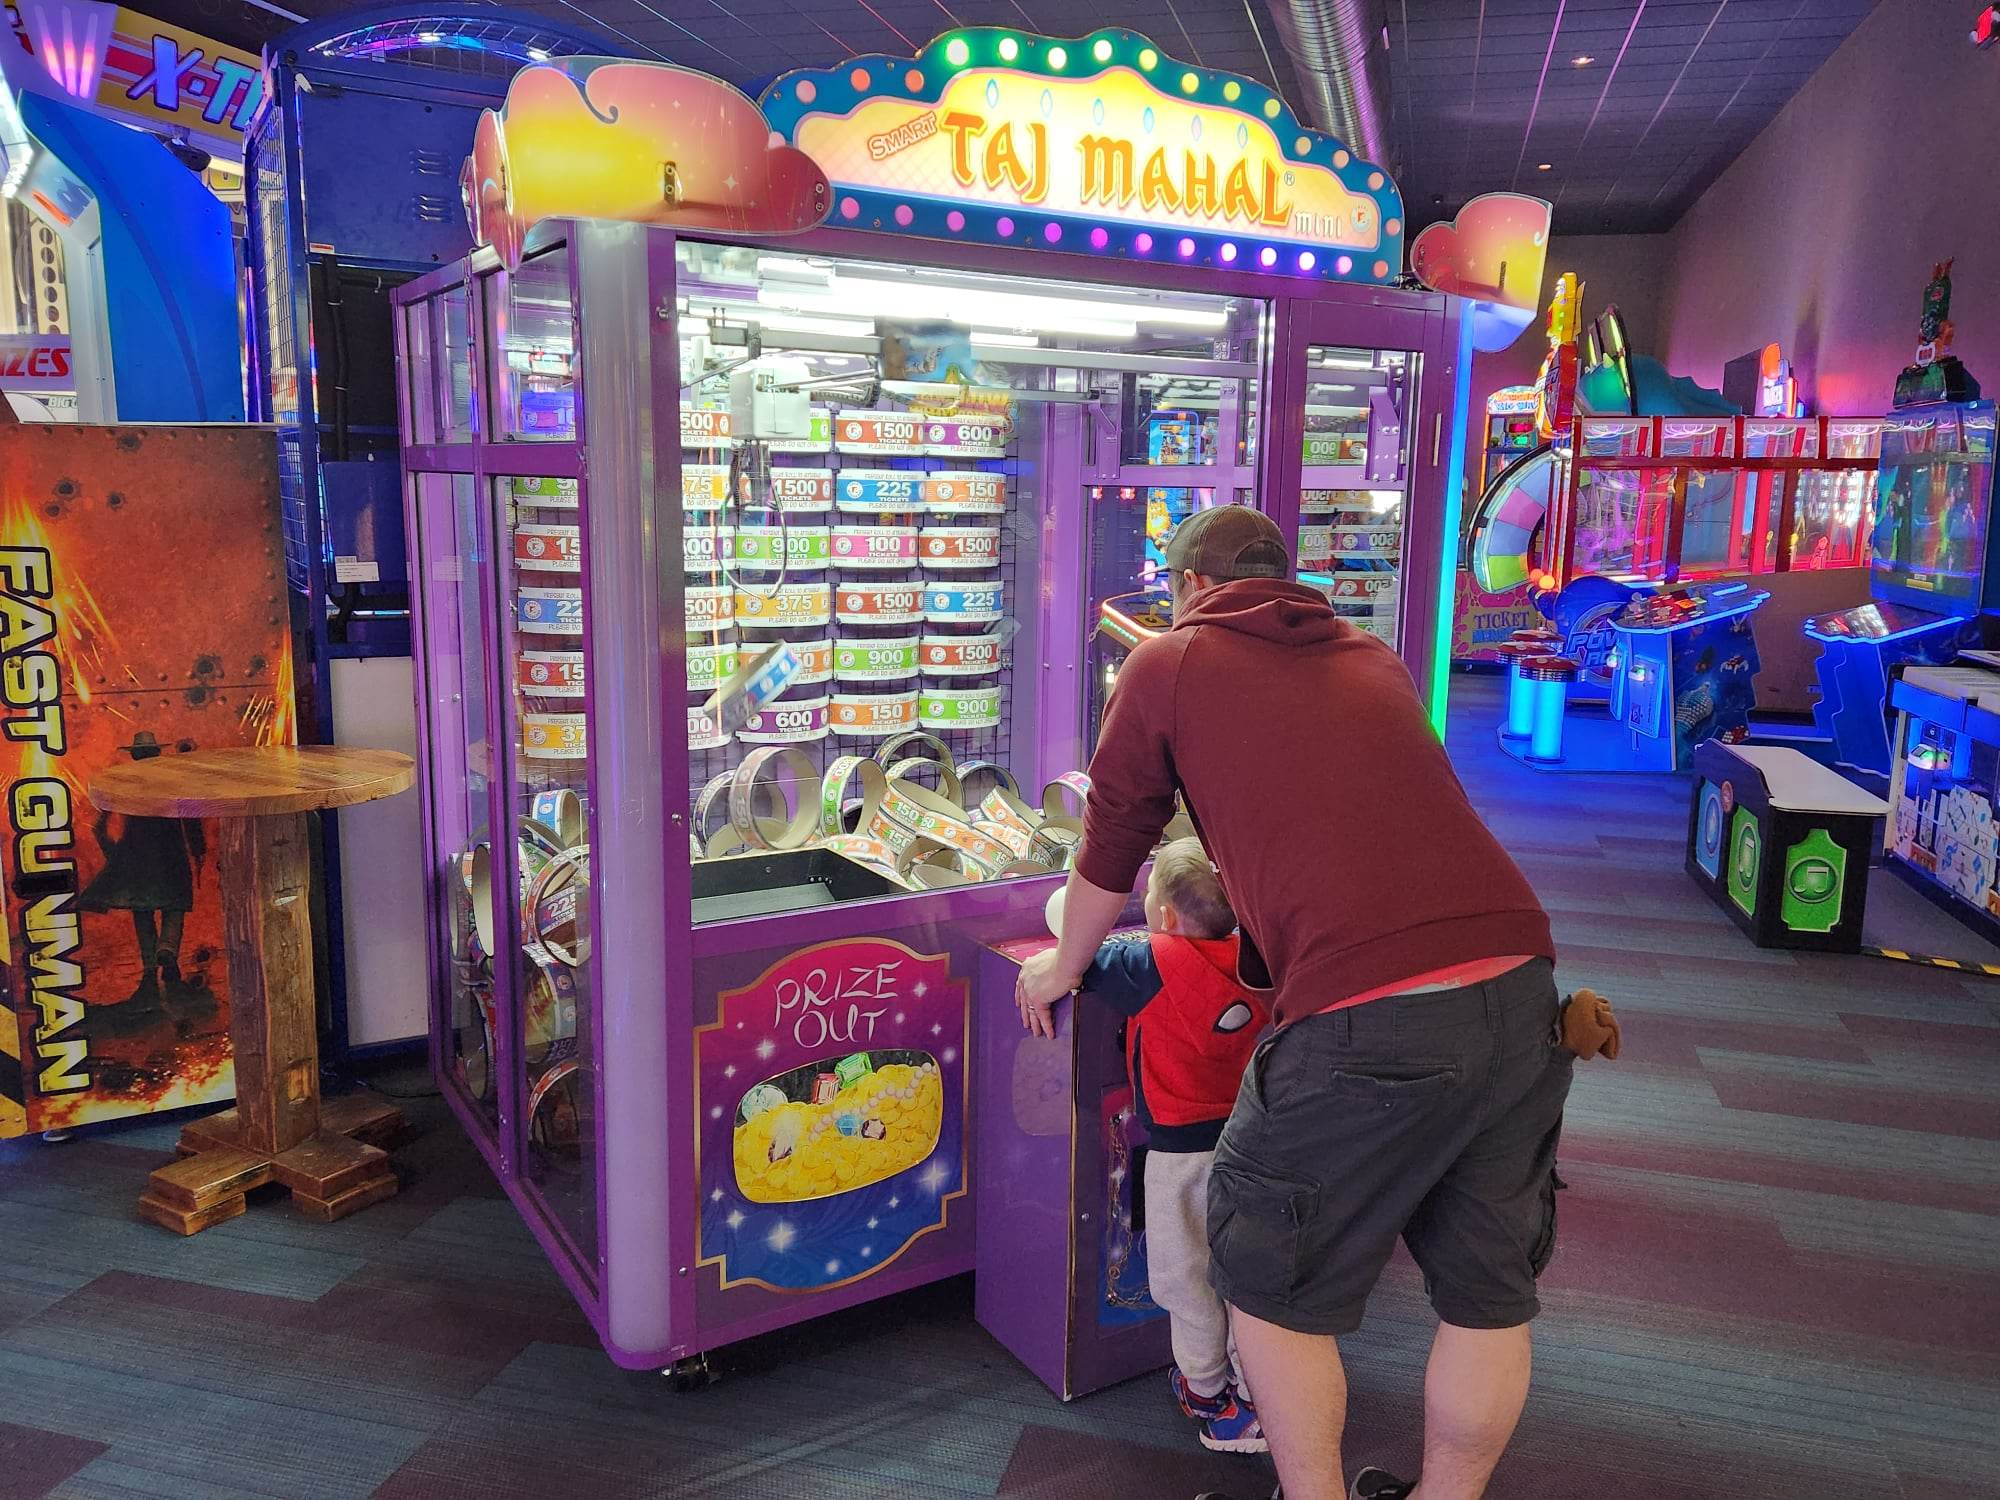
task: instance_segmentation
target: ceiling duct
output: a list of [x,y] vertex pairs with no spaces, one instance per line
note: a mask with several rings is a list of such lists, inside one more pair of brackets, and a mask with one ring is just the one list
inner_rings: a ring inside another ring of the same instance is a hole
[[1343,141],[1369,161],[1392,168],[1383,14],[1379,0],[1269,0],[1282,43],[1299,76],[1315,124]]

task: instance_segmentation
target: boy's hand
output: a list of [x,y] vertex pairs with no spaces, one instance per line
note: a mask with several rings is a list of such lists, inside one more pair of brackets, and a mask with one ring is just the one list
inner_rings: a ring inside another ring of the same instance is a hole
[[1075,989],[1080,978],[1060,972],[1058,951],[1052,949],[1023,961],[1017,981],[1015,998],[1024,1026],[1030,1033],[1053,1038],[1055,1034],[1053,1011],[1055,1002]]

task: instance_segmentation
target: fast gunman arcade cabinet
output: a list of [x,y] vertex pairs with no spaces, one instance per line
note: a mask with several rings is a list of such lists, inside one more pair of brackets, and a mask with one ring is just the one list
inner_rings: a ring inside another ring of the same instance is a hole
[[[600,61],[525,68],[479,135],[466,184],[487,249],[397,292],[428,852],[433,1063],[447,1098],[619,1361],[648,1367],[976,1267],[981,1316],[1066,1394],[1164,1361],[1159,1317],[1130,1301],[1144,1225],[1108,1158],[1144,1144],[1117,1115],[1123,1064],[1106,1038],[1039,1043],[1021,1033],[1001,943],[1036,936],[1076,835],[1090,700],[1085,548],[1095,487],[1128,518],[1133,587],[1143,560],[1143,491],[1206,488],[1298,520],[1307,389],[1331,347],[1404,354],[1413,487],[1443,486],[1458,332],[1451,298],[1399,289],[1401,204],[1383,172],[1297,124],[1264,86],[1177,62],[1123,30],[1058,41],[992,28],[944,36],[915,58],[870,57],[775,82],[762,105],[684,69]],[[1201,411],[1213,400],[1213,463],[1154,464],[1150,410]],[[1439,596],[1438,536],[1402,557],[1407,598]],[[1025,1263],[1116,1290],[1032,1296]],[[1434,642],[1403,641],[1424,681]]]

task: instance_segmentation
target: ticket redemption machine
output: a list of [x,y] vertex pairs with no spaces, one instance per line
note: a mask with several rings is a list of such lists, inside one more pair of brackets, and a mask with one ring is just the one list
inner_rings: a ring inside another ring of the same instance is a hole
[[245,414],[234,254],[229,210],[195,173],[153,135],[99,114],[64,92],[26,50],[0,47],[0,201],[26,209],[28,238],[29,285],[16,288],[17,300],[32,304],[36,328],[68,327],[68,344],[28,373],[38,399],[20,404],[30,417],[55,416],[53,399],[74,394],[73,418],[86,422],[241,422]]
[[[525,68],[467,164],[483,250],[396,291],[416,631],[434,1066],[445,1095],[620,1363],[654,1367],[904,1288],[977,1268],[980,1318],[1065,1396],[1165,1362],[1164,1324],[1143,1298],[1143,1218],[1131,1195],[1141,1148],[1114,1036],[1063,1006],[1064,1038],[1026,1039],[1013,1007],[1010,943],[1036,937],[1080,828],[1098,598],[1133,586],[1144,557],[1144,488],[1205,488],[1299,526],[1308,393],[1335,348],[1402,352],[1412,488],[1437,492],[1460,463],[1440,442],[1461,376],[1451,301],[1399,290],[1401,205],[1385,174],[1297,123],[1263,85],[1176,62],[1123,30],[1060,41],[983,28],[942,36],[915,58],[870,57],[777,80],[758,107],[723,83],[674,67],[603,62]],[[1156,462],[1150,413],[1161,403],[1212,426],[1190,465]],[[1437,598],[1442,531],[1402,557],[1407,598]],[[1115,523],[1127,538],[1116,583],[1094,574],[1086,540]],[[1185,156],[1218,193],[1164,191]],[[1278,183],[1310,240],[1275,229]],[[1147,124],[1178,145],[1147,167]],[[1434,640],[1403,645],[1427,683]],[[1073,1299],[1036,1289],[1076,1267]],[[575,160],[626,165],[579,181]]]
[[[413,750],[409,606],[389,296],[397,285],[472,248],[456,182],[481,111],[500,102],[514,70],[538,58],[607,52],[609,44],[575,27],[495,8],[401,5],[349,11],[293,29],[269,44],[264,97],[246,132],[253,410],[279,430],[286,567],[293,603],[301,719],[309,739]],[[413,799],[391,799],[321,817],[324,860],[341,875],[325,887],[332,1050],[349,1057],[407,1045],[427,1030],[423,997],[407,981],[423,954],[418,815]]]

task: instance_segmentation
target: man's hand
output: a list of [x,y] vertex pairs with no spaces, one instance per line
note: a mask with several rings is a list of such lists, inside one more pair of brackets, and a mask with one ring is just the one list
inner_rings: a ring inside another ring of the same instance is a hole
[[1052,1038],[1055,1034],[1053,1011],[1055,1002],[1075,989],[1081,976],[1063,972],[1059,950],[1053,949],[1030,957],[1023,962],[1017,981],[1015,1000],[1025,1028],[1031,1033]]

